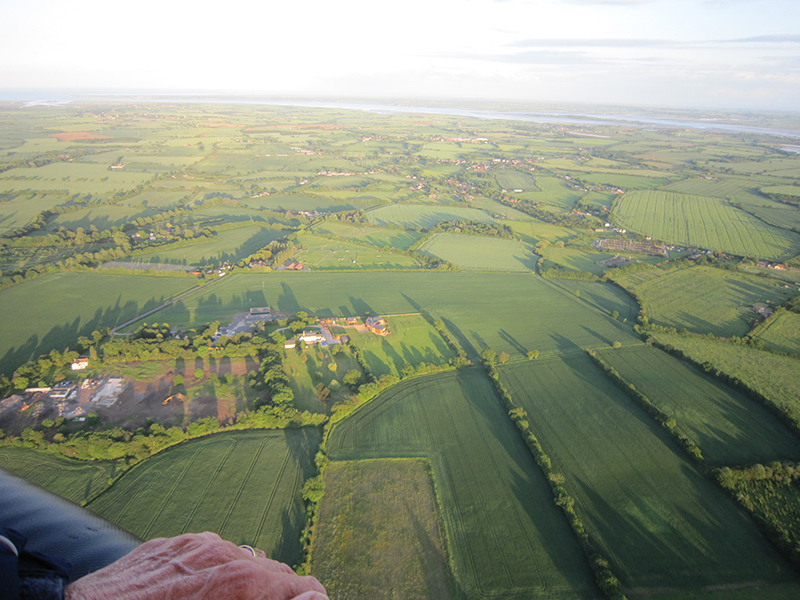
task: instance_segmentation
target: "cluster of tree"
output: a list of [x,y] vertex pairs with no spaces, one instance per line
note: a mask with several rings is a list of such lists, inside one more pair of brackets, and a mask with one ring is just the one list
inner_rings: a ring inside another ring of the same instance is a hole
[[621,593],[621,583],[611,569],[607,559],[594,547],[584,526],[574,507],[575,501],[564,486],[565,480],[562,475],[553,471],[552,462],[530,427],[529,418],[525,409],[516,405],[508,389],[502,384],[494,364],[495,353],[491,351],[482,355],[482,363],[499,397],[532,453],[534,459],[546,477],[551,489],[555,503],[564,513],[594,574],[597,585],[610,600],[622,600],[626,597]]
[[43,387],[50,386],[53,382],[65,379],[70,370],[71,364],[80,354],[67,348],[62,353],[55,349],[48,353],[19,367],[13,374],[10,387],[16,390],[23,390],[28,387]]
[[335,220],[357,224],[365,223],[366,221],[363,210],[350,210],[348,211],[332,212],[325,215],[325,220]]
[[458,233],[470,235],[475,235],[495,237],[506,239],[513,239],[514,235],[513,231],[508,225],[488,223],[465,220],[458,220],[456,221],[441,221],[434,227],[429,230],[431,232],[437,232]]
[[569,214],[559,214],[539,208],[540,203],[526,199],[520,199],[515,202],[505,199],[501,199],[501,203],[532,216],[541,221],[552,224],[567,227],[582,229],[588,229],[593,227],[592,223],[581,216]]
[[765,191],[761,189],[758,190],[760,194],[778,202],[791,205],[795,207],[800,204],[800,187],[798,187],[798,193],[793,195],[787,194],[782,194],[770,192]]
[[416,251],[412,251],[410,255],[421,263],[422,267],[426,269],[449,270],[455,270],[455,266],[450,262],[440,258]]
[[718,484],[746,509],[765,533],[796,565],[800,566],[800,530],[797,526],[795,512],[780,489],[789,486],[793,487],[791,495],[799,495],[800,477],[800,464],[796,463],[775,461],[768,465],[756,464],[749,467],[735,469],[724,467],[713,471],[713,475]]
[[556,265],[555,268],[538,270],[539,275],[545,278],[555,278],[588,281],[598,281],[602,279],[591,272],[568,269],[560,265]]
[[428,322],[432,324],[437,331],[442,337],[448,346],[457,353],[457,357],[451,360],[451,365],[456,368],[462,368],[472,364],[464,350],[457,344],[448,331],[444,322],[441,318],[435,318],[424,309],[421,314]]
[[[256,265],[272,269],[282,264],[294,255],[298,248],[287,236],[270,243],[258,251],[239,262],[240,266],[245,266],[254,262]],[[262,262],[264,265],[257,265]]]
[[685,435],[679,432],[676,421],[653,404],[648,397],[637,390],[634,385],[628,382],[620,375],[618,371],[600,358],[594,350],[587,350],[588,354],[595,364],[601,368],[605,373],[617,386],[623,392],[632,399],[665,429],[689,456],[695,462],[702,463],[704,458],[698,445]]

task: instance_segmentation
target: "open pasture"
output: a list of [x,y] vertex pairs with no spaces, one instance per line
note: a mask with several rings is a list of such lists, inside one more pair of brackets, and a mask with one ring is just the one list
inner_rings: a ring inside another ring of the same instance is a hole
[[571,209],[582,196],[583,193],[570,187],[567,183],[558,177],[550,176],[541,176],[536,178],[536,182],[538,190],[528,190],[521,193],[516,193],[512,192],[510,195],[520,198],[544,203],[555,207]]
[[127,259],[132,262],[178,264],[183,265],[217,265],[226,261],[235,262],[254,253],[273,241],[286,235],[286,231],[264,227],[260,225],[247,225],[230,229],[224,229],[217,232],[216,238],[210,241],[168,249],[161,249],[143,254],[138,254]]
[[783,283],[746,274],[699,266],[671,272],[633,287],[642,299],[647,316],[657,324],[698,333],[711,333],[717,336],[745,336],[759,318],[751,308],[756,303],[781,304],[794,294],[793,290],[785,288]]
[[800,461],[800,437],[789,429],[764,407],[686,363],[654,347],[646,346],[637,348],[624,348],[598,352],[599,356],[618,371],[623,378],[651,400],[656,407],[675,419],[681,432],[697,443],[707,462],[715,466],[745,465],[776,460]]
[[292,259],[304,262],[313,270],[392,269],[418,269],[419,265],[415,259],[408,255],[386,251],[379,248],[321,236],[303,232],[297,236],[297,241],[303,248],[294,255]]
[[516,170],[506,169],[499,172],[496,177],[497,184],[502,189],[513,190],[520,189],[524,191],[538,191],[539,189],[536,183],[536,179],[529,173]]
[[0,309],[3,315],[4,334],[0,340],[0,372],[9,375],[19,366],[33,357],[46,353],[53,349],[63,350],[68,345],[74,347],[78,337],[90,335],[94,330],[114,326],[195,286],[194,280],[182,278],[64,272],[34,279],[0,291]]
[[[444,319],[451,333],[467,352],[476,357],[485,346],[521,359],[529,351],[560,353],[611,345],[616,339],[624,344],[639,343],[629,326],[606,316],[616,309],[622,316],[635,314],[635,304],[623,290],[609,284],[576,282],[570,291],[530,274],[492,273],[448,273],[419,271],[415,272],[240,274],[232,274],[212,287],[158,313],[158,320],[177,326],[229,318],[252,307],[269,306],[290,314],[303,310],[317,316],[385,315],[420,312],[423,308]],[[580,299],[573,293],[581,290]]]
[[667,433],[616,387],[584,354],[565,358],[549,359],[500,368],[501,378],[515,400],[529,412],[531,428],[552,460],[554,472],[564,474],[566,487],[576,502],[575,507],[593,542],[609,557],[614,571],[623,583],[623,590],[643,594],[669,591],[679,597],[681,592],[720,589],[759,582],[763,586],[797,581],[793,569],[760,533],[754,523],[744,517],[722,491],[695,469]]
[[765,348],[784,353],[790,353],[800,355],[800,314],[787,311],[778,315],[769,323],[758,331],[757,337],[764,342]]
[[0,193],[27,191],[63,191],[68,194],[94,194],[110,194],[120,191],[130,190],[153,179],[153,174],[109,169],[109,165],[73,162],[58,162],[39,167],[19,167],[0,173]]
[[465,220],[489,223],[496,223],[495,219],[482,210],[464,207],[434,206],[414,204],[406,205],[393,205],[381,207],[367,212],[364,214],[371,223],[382,226],[396,226],[406,228],[430,228],[444,220]]
[[420,252],[446,260],[464,270],[487,271],[525,272],[535,271],[536,257],[522,242],[497,238],[449,233],[435,233],[416,249]]
[[[796,207],[791,207],[787,205],[779,206],[750,206],[746,209],[755,216],[773,226],[800,231],[800,206]],[[800,203],[800,198],[797,199]]]
[[364,208],[349,200],[341,201],[333,200],[318,195],[299,192],[273,194],[257,198],[238,198],[237,205],[259,210],[288,211],[313,211],[334,212]]
[[329,597],[335,600],[366,598],[373,600],[391,600],[400,596],[405,600],[452,600],[450,575],[443,536],[441,516],[426,463],[419,459],[374,459],[367,460],[331,462],[325,474],[326,494],[321,503],[313,545],[311,573],[324,583]]
[[158,214],[156,210],[135,205],[135,207],[114,205],[98,205],[58,215],[49,222],[47,227],[48,231],[55,231],[62,227],[73,230],[81,227],[87,230],[93,225],[99,230],[103,230],[129,223],[141,218],[149,217]]
[[16,476],[36,484],[55,494],[65,498],[77,504],[88,501],[107,487],[109,480],[117,474],[119,464],[114,461],[81,461],[39,451],[19,448],[0,448],[0,467]]
[[446,343],[439,333],[420,314],[411,314],[386,317],[386,321],[390,334],[384,337],[368,332],[361,333],[349,328],[345,330],[353,342],[361,351],[371,371],[377,376],[388,374],[399,376],[403,368],[407,365],[417,366],[422,363],[440,366],[446,364],[457,355]]
[[169,537],[190,532],[212,531],[237,544],[247,544],[264,550],[268,557],[290,564],[296,564],[300,557],[300,532],[305,524],[305,510],[301,494],[304,480],[314,474],[313,459],[321,437],[316,427],[294,430],[230,432],[217,434],[189,441],[168,449],[138,465],[120,479],[106,492],[88,506],[91,510],[142,538]]
[[707,179],[703,177],[695,177],[673,183],[667,186],[665,190],[698,196],[715,197],[723,199],[730,199],[734,202],[750,205],[760,206],[766,204],[772,205],[773,202],[759,194],[753,182],[746,179],[727,177],[719,179]]
[[592,273],[596,275],[600,275],[608,269],[597,262],[614,257],[612,254],[596,250],[578,247],[568,247],[558,248],[551,245],[541,252],[545,259],[543,267],[545,269],[553,268],[557,264],[569,270],[583,271]]
[[800,359],[790,356],[782,356],[769,352],[748,347],[698,338],[658,333],[655,337],[661,343],[676,348],[700,364],[708,362],[721,371],[744,381],[748,386],[766,397],[800,423],[800,389],[797,384],[800,367]]
[[53,193],[40,195],[11,193],[6,201],[0,203],[0,234],[25,226],[41,212],[52,208],[64,202],[66,198],[60,194]]
[[423,236],[417,232],[358,225],[333,220],[331,221],[324,221],[314,226],[313,232],[320,234],[344,238],[353,241],[372,245],[381,248],[387,247],[407,250]]
[[[363,371],[356,361],[349,353],[342,353],[333,358],[328,349],[323,349],[317,346],[312,346],[303,350],[287,349],[283,351],[283,366],[290,379],[289,384],[294,394],[294,404],[300,410],[306,410],[313,413],[320,413],[329,414],[331,405],[349,396],[350,390],[345,386],[339,385],[345,374],[351,370]],[[331,392],[329,398],[325,401],[321,400],[316,391],[316,386],[321,383]],[[336,370],[332,371],[328,366],[336,363]],[[338,384],[332,384],[335,379]]]
[[[564,518],[553,503],[550,489],[484,374],[478,368],[411,379],[390,389],[333,427],[328,443],[329,456],[335,461],[396,457],[428,457],[443,516],[457,586],[466,598],[493,598],[528,599],[532,597],[586,599],[597,596],[587,565]],[[354,569],[370,568],[368,563],[348,566]]]
[[189,197],[190,193],[189,191],[184,192],[179,190],[177,191],[147,191],[120,202],[120,205],[132,207],[142,207],[154,209],[167,210],[175,208],[182,199]]
[[800,245],[800,235],[770,226],[747,213],[728,204],[720,199],[659,191],[636,191],[624,195],[615,205],[613,210],[617,223],[631,230],[666,242],[728,252],[736,255],[763,258],[779,258],[796,253]]

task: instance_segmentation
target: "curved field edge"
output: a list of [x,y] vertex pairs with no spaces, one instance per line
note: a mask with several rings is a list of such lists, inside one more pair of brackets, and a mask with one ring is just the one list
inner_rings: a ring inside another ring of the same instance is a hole
[[115,461],[80,461],[31,449],[15,448],[0,448],[0,467],[10,473],[42,487],[53,493],[77,504],[86,502],[107,488],[110,482],[119,472],[122,465]]
[[326,445],[331,460],[426,457],[430,462],[443,513],[448,546],[453,549],[452,568],[458,585],[467,598],[489,598],[501,595],[506,598],[593,598],[598,594],[593,578],[565,519],[552,500],[550,488],[484,374],[475,368],[405,380],[355,411],[332,428]]
[[168,537],[189,532],[212,531],[238,544],[248,544],[262,549],[272,558],[291,564],[298,562],[301,553],[300,534],[305,524],[305,508],[301,493],[303,482],[314,474],[313,457],[321,439],[318,428],[217,433],[185,442],[169,448],[137,465],[87,506],[94,512],[143,538]]

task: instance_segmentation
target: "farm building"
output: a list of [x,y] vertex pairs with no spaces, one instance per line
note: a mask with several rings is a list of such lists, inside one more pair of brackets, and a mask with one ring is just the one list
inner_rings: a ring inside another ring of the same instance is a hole
[[308,344],[320,343],[325,341],[325,336],[320,333],[316,331],[305,331],[299,336],[299,340]]
[[267,316],[271,315],[271,311],[270,307],[261,307],[257,308],[250,308],[249,310],[249,314],[252,315],[267,315]]
[[354,317],[348,317],[347,320],[347,324],[350,325],[357,325],[358,323],[358,318]]
[[368,317],[365,323],[368,330],[378,335],[384,336],[388,335],[389,331],[385,319],[382,317]]
[[287,339],[284,343],[284,348],[287,349],[294,349],[296,346],[296,340],[292,338],[293,339]]
[[71,368],[73,371],[82,370],[86,369],[88,366],[89,358],[77,358],[71,363]]

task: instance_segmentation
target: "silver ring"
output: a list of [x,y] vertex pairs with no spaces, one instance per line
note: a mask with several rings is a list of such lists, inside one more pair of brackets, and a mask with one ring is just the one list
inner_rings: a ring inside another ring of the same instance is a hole
[[258,556],[254,548],[248,545],[240,545],[239,548],[244,549],[250,552],[254,558]]

